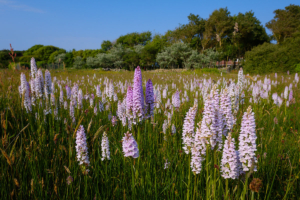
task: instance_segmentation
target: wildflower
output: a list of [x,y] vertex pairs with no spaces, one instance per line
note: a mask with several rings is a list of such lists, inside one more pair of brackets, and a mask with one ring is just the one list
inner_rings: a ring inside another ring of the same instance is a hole
[[102,157],[101,159],[102,161],[106,159],[110,160],[110,154],[109,145],[109,141],[107,135],[106,131],[105,133],[104,131],[101,143],[102,153]]
[[94,105],[94,94],[91,94],[90,97],[89,101],[90,99],[90,107],[93,107]]
[[70,108],[69,113],[71,118],[74,119],[75,118],[74,113],[75,115],[74,110],[74,105],[72,101],[70,103]]
[[97,105],[95,105],[94,110],[94,114],[97,115],[98,110],[97,109]]
[[174,107],[178,110],[180,106],[180,102],[181,104],[180,100],[180,96],[178,91],[176,91],[176,92],[172,97],[172,103]]
[[162,95],[164,99],[167,97],[167,90],[166,87],[163,91],[163,95]]
[[130,120],[133,119],[133,113],[132,115],[133,109],[133,92],[131,87],[129,86],[127,90],[126,101],[126,112],[127,116]]
[[105,110],[109,110],[110,108],[110,103],[107,103],[105,106]]
[[247,110],[248,111],[244,113],[242,120],[241,127],[241,131],[239,137],[239,150],[240,162],[242,163],[243,169],[244,172],[249,171],[252,165],[254,165],[254,171],[257,171],[256,166],[257,160],[255,154],[256,150],[256,139],[257,137],[255,131],[255,127],[256,127],[255,123],[254,114],[252,110],[250,105]]
[[196,133],[194,137],[194,140],[193,145],[191,149],[192,158],[191,159],[191,166],[192,170],[195,174],[199,174],[201,171],[202,167],[202,163],[205,158],[206,152],[206,147],[207,139],[204,137],[202,137],[201,127],[201,123],[199,122],[197,125]]
[[266,159],[267,155],[267,153],[265,151],[263,155],[264,159]]
[[223,117],[224,115],[223,128],[223,135],[225,135],[226,136],[228,132],[230,132],[232,130],[234,121],[233,120],[232,109],[230,97],[226,88],[222,93],[220,102],[220,106],[222,111]]
[[32,79],[30,81],[31,97],[31,101],[32,105],[35,105],[35,89],[36,89],[35,85],[35,81],[36,80]]
[[183,123],[183,130],[182,134],[183,144],[183,148],[186,154],[189,154],[192,146],[194,134],[194,129],[195,127],[194,123],[196,115],[197,107],[195,104],[193,107],[191,107],[187,113]]
[[112,116],[112,120],[110,121],[112,121],[112,125],[115,126],[117,123],[117,117],[116,116]]
[[32,110],[30,94],[30,88],[28,82],[27,83],[25,74],[21,73],[21,87],[22,95],[24,95],[24,106],[26,110],[27,113],[31,112]]
[[153,113],[154,109],[154,100],[153,85],[151,79],[149,79],[146,84],[146,97],[145,101],[146,105],[146,114],[148,118],[154,115]]
[[286,86],[284,92],[284,99],[288,99],[288,89],[289,91],[288,86]]
[[73,177],[72,176],[68,176],[66,180],[67,184],[70,185],[73,181]]
[[205,138],[208,140],[206,141],[210,143],[212,150],[216,146],[217,140],[216,141],[218,133],[217,127],[216,112],[216,111],[214,103],[215,103],[214,99],[213,98],[213,93],[215,92],[211,92],[206,98],[204,106],[203,117],[201,123],[201,137]]
[[60,98],[59,96],[60,105],[63,105],[64,101],[63,96],[64,96],[62,87],[60,90]]
[[111,101],[112,101],[114,94],[114,86],[112,80],[111,80],[109,84],[108,96],[110,100]]
[[31,71],[31,76],[34,80],[35,76],[36,72],[37,74],[37,68],[36,63],[34,57],[32,57],[31,60],[31,69],[30,67]]
[[224,143],[223,154],[222,152],[221,168],[222,178],[223,176],[226,180],[227,179],[229,178],[234,179],[238,178],[239,174],[238,165],[238,160],[235,148],[235,142],[234,138],[231,137],[231,133],[229,133]]
[[289,101],[292,101],[293,97],[293,90],[290,90],[289,97]]
[[66,91],[67,99],[70,99],[71,97],[71,93],[72,95],[71,90],[71,89],[67,84],[66,86]]
[[21,82],[21,94],[24,94],[26,90],[27,86],[27,82],[26,77],[24,73],[21,73],[21,78],[20,76]]
[[114,94],[113,98],[115,102],[119,100],[118,99],[117,93],[114,93]]
[[50,94],[51,94],[52,90],[52,86],[51,75],[49,71],[47,69],[45,72],[45,86],[44,86],[46,91],[45,92],[45,93]]
[[64,101],[64,109],[67,110],[68,108],[68,102],[66,101]]
[[51,96],[51,105],[54,106],[55,106],[55,97],[52,91]]
[[166,158],[164,165],[164,169],[165,169],[169,168],[170,164],[170,161],[169,163],[167,159]]
[[97,97],[101,97],[101,94],[100,85],[97,85],[96,89],[96,93]]
[[242,92],[244,86],[244,82],[245,80],[244,79],[243,70],[241,67],[238,73],[238,83],[239,93],[241,93],[241,90]]
[[156,108],[160,108],[161,98],[161,93],[158,87],[155,92],[155,104]]
[[134,78],[133,95],[132,94],[133,104],[132,110],[133,116],[133,121],[134,125],[135,123],[140,121],[143,119],[144,113],[143,109],[144,107],[144,102],[142,86],[142,79],[140,71],[140,70],[139,66],[136,70]]
[[162,127],[164,135],[164,139],[166,140],[166,133],[168,126],[168,121],[166,120],[165,119]]
[[83,107],[82,101],[83,97],[83,94],[81,89],[79,89],[77,97],[78,105],[78,109],[82,109]]
[[102,102],[99,100],[99,112],[103,112],[104,111],[104,107]]
[[176,133],[176,128],[174,124],[172,124],[171,133],[174,134]]
[[108,115],[108,120],[111,120],[112,119],[112,115],[111,110]]
[[123,152],[125,157],[129,157],[138,158],[139,156],[139,152],[138,145],[135,140],[131,133],[128,132],[130,131],[128,131],[123,138],[122,143]]
[[89,163],[88,149],[87,147],[86,136],[84,128],[81,124],[77,131],[76,136],[76,146],[77,160],[78,160],[80,165],[84,165],[89,166],[90,162]]

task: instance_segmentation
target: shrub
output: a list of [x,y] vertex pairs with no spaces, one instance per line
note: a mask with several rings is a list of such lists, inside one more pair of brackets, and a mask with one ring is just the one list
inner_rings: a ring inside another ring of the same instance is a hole
[[245,56],[244,71],[248,73],[259,73],[282,72],[288,72],[286,71],[295,72],[296,64],[300,63],[300,37],[288,39],[281,45],[275,44],[271,44],[265,43],[254,48],[250,51],[246,52]]

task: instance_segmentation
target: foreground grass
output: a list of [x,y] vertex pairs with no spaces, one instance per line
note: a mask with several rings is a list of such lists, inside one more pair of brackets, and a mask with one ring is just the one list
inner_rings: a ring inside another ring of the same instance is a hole
[[[195,176],[190,169],[190,155],[186,155],[182,150],[182,127],[185,114],[193,104],[196,90],[192,91],[185,89],[183,83],[188,83],[195,78],[217,80],[238,78],[236,74],[231,74],[205,73],[143,73],[143,83],[151,77],[153,84],[169,85],[168,98],[177,90],[172,88],[172,83],[176,84],[178,90],[187,91],[190,101],[184,103],[174,115],[171,122],[176,125],[177,133],[172,136],[170,127],[167,131],[166,138],[162,131],[162,124],[166,117],[163,113],[167,99],[162,98],[162,112],[155,114],[153,121],[148,119],[138,126],[134,126],[132,132],[139,145],[140,155],[137,159],[123,158],[121,139],[128,128],[122,126],[120,120],[114,128],[108,118],[110,112],[116,116],[117,102],[111,102],[111,109],[95,115],[88,101],[84,101],[84,109],[75,111],[76,123],[72,123],[68,110],[59,109],[57,119],[53,113],[44,116],[43,108],[33,107],[33,112],[28,114],[22,106],[22,100],[17,89],[20,84],[20,71],[2,70],[0,74],[1,79],[0,84],[1,137],[0,174],[0,195],[4,199],[144,199],[225,199],[226,189],[226,182],[220,175],[219,169],[221,156],[221,152],[211,152],[210,157],[203,165],[201,173]],[[284,106],[278,107],[272,103],[271,95],[266,99],[261,99],[258,104],[248,103],[252,93],[245,89],[245,104],[240,106],[237,116],[237,122],[232,133],[234,138],[238,138],[242,116],[248,106],[252,105],[256,120],[258,171],[250,174],[248,182],[245,186],[245,176],[237,180],[228,180],[229,199],[296,199],[300,196],[299,169],[300,156],[299,113],[299,89],[294,87],[294,96],[296,101],[288,107]],[[84,93],[95,93],[94,85],[99,84],[99,79],[107,77],[116,83],[125,81],[132,82],[133,72],[107,72],[91,70],[78,70],[60,71],[51,71],[52,78],[56,76],[59,81],[67,78],[73,82],[80,80],[80,87]],[[88,175],[84,175],[76,159],[75,142],[76,130],[80,124],[84,126],[87,136],[90,164]],[[110,144],[111,160],[101,161],[101,141],[103,130],[107,132]],[[285,86],[290,84],[293,80],[293,76],[283,75],[286,82],[272,88],[272,92],[282,93]],[[262,186],[257,194],[251,191],[248,186],[254,177],[262,180]],[[203,101],[199,96],[196,124],[202,119]],[[73,179],[73,183],[67,184],[67,179],[70,175]],[[166,160],[170,163],[169,168],[164,169]],[[55,98],[58,104],[59,88]],[[121,101],[124,95],[118,93],[118,97]],[[29,82],[29,71],[23,71],[27,76]],[[97,96],[94,102],[99,102]],[[102,93],[105,86],[101,86]],[[244,196],[243,189],[247,189]],[[271,79],[275,79],[272,73]]]

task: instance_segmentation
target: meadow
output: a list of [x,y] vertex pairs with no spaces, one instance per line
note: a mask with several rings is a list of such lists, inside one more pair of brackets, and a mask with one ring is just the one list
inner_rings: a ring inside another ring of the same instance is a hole
[[[30,70],[0,70],[0,110],[1,114],[0,171],[0,199],[270,199],[298,199],[300,195],[299,168],[300,156],[299,113],[299,78],[297,74],[286,74],[246,75],[241,72],[221,73],[214,71],[156,72],[135,70],[135,72],[106,72],[99,70],[36,70],[33,65]],[[243,143],[248,149],[243,155]]]

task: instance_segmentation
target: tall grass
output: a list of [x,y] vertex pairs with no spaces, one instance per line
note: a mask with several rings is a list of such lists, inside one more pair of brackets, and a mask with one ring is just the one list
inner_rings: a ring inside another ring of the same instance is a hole
[[[190,169],[190,155],[185,154],[182,148],[182,128],[185,115],[194,102],[195,91],[186,90],[190,100],[182,104],[179,110],[175,111],[172,121],[178,131],[172,136],[170,126],[165,136],[162,130],[162,124],[166,118],[164,114],[164,105],[168,99],[162,98],[161,114],[157,110],[152,120],[148,119],[137,125],[133,125],[132,132],[138,143],[140,154],[138,159],[124,158],[122,150],[122,138],[128,130],[127,126],[123,127],[120,121],[114,127],[108,119],[109,112],[116,116],[117,102],[111,102],[111,109],[95,115],[88,101],[83,101],[83,109],[79,110],[75,109],[76,124],[73,124],[69,114],[69,110],[59,109],[57,118],[53,113],[44,116],[43,107],[33,106],[33,112],[28,114],[22,106],[22,98],[17,90],[20,83],[20,71],[2,70],[0,74],[0,104],[1,118],[0,189],[1,199],[271,199],[296,199],[300,196],[299,167],[300,158],[299,111],[299,87],[293,87],[295,102],[288,107],[284,105],[280,107],[276,106],[269,95],[269,99],[262,99],[256,104],[250,103],[249,99],[252,95],[251,91],[245,90],[245,104],[240,106],[237,116],[237,122],[232,131],[232,135],[238,143],[242,115],[250,104],[255,114],[256,123],[258,168],[257,172],[249,173],[237,180],[225,179],[221,177],[220,166],[221,152],[208,150],[206,159],[202,165],[202,172],[196,176]],[[52,79],[55,75],[58,80],[65,80],[67,76],[73,82],[80,80],[80,87],[84,93],[95,93],[94,85],[99,84],[99,79],[107,77],[116,83],[128,81],[132,83],[133,73],[129,72],[104,72],[88,70],[59,71],[51,71]],[[183,83],[187,83],[195,79],[206,79],[210,78],[216,81],[220,79],[237,78],[236,74],[222,75],[215,73],[208,75],[204,73],[188,74],[179,74],[175,73],[163,74],[143,73],[143,86],[145,80],[152,79],[153,84],[169,85],[168,98],[177,90],[172,88],[170,84],[175,83],[178,90],[185,91]],[[76,158],[75,143],[76,131],[79,125],[83,125],[86,131],[90,163],[89,172],[86,176],[82,171]],[[111,154],[111,160],[101,161],[101,139],[104,130],[108,134]],[[293,80],[293,75],[284,75],[284,81],[277,86],[272,86],[272,92],[282,93],[285,86],[290,84]],[[249,185],[254,178],[258,178],[263,181],[259,192],[254,192],[249,189]],[[199,96],[196,124],[202,119],[203,99]],[[59,91],[58,87],[55,96],[58,105]],[[74,179],[69,185],[66,179],[70,176]],[[168,168],[164,169],[166,160],[171,163]],[[29,71],[22,71],[27,77],[29,82]],[[124,98],[124,94],[118,93],[119,100]],[[95,103],[102,98],[95,97]],[[249,78],[249,85],[254,81]],[[101,86],[102,93],[105,86]]]

